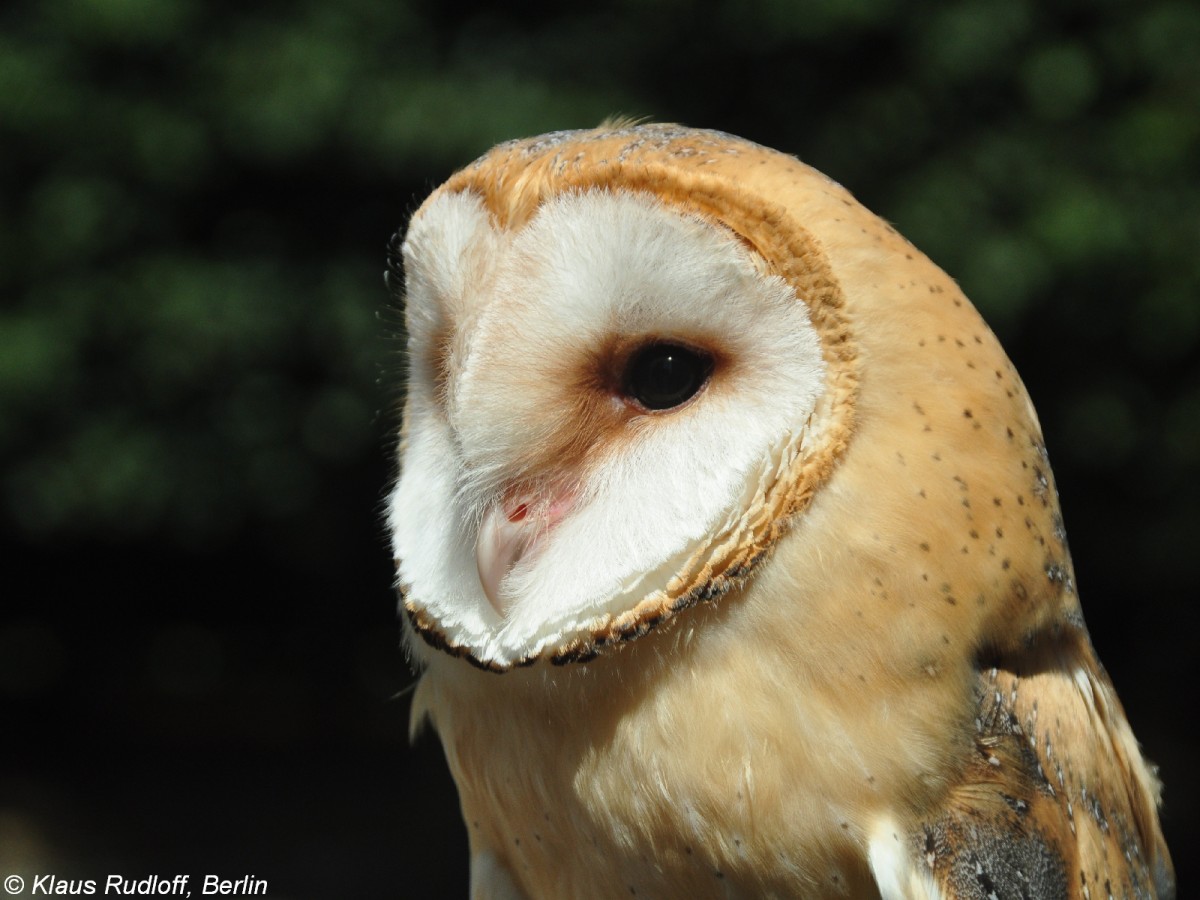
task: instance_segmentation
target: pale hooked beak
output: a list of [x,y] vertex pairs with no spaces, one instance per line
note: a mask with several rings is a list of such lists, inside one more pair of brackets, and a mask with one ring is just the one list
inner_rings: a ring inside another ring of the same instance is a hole
[[574,495],[565,489],[541,495],[514,494],[492,504],[481,523],[476,540],[476,563],[481,584],[488,600],[501,617],[505,616],[511,599],[502,597],[501,588],[502,582],[515,565],[535,552],[542,544],[548,531],[567,515],[574,503]]

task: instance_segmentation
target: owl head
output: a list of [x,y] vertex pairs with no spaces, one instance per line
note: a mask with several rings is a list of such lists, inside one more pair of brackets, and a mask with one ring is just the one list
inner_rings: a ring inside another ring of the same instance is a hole
[[[784,540],[804,544],[807,570],[793,573],[799,584],[870,583],[884,568],[934,592],[951,585],[937,613],[981,635],[1006,604],[964,613],[978,595],[1049,570],[1065,582],[1068,565],[1034,414],[1015,373],[978,314],[942,272],[835,183],[790,157],[724,134],[663,124],[556,133],[501,145],[451,178],[422,204],[396,248],[388,277],[402,279],[409,372],[399,453],[400,474],[387,506],[399,586],[418,657],[441,650],[497,672],[538,662],[583,662],[741,589]],[[1042,548],[1017,550],[1004,543],[1005,528],[1038,532]]]

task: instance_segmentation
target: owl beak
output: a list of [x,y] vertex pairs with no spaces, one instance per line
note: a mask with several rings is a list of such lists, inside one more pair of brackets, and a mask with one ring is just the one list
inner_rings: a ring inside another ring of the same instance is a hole
[[517,563],[531,555],[542,543],[547,532],[566,515],[573,503],[573,497],[566,491],[547,498],[515,494],[493,504],[487,512],[479,529],[476,544],[476,558],[478,574],[486,597],[502,618],[506,615],[512,599],[503,595],[501,589],[504,579]]

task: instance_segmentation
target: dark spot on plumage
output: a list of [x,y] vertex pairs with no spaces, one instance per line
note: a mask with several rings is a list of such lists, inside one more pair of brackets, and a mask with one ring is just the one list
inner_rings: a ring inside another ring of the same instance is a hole
[[1049,480],[1042,468],[1038,466],[1034,466],[1034,485],[1033,492],[1041,501],[1043,506],[1048,506]]
[[473,654],[462,648],[456,648],[456,651],[453,655],[462,657],[471,665],[484,671],[499,674],[506,672],[509,668],[491,661],[484,661],[479,659]]
[[996,889],[990,874],[984,868],[976,854],[971,854],[970,857],[975,863],[975,876],[983,895],[989,899],[997,896]]
[[1046,567],[1046,575],[1050,583],[1061,587],[1067,594],[1074,594],[1074,586],[1073,581],[1066,567],[1060,563],[1056,562],[1051,562]]
[[699,587],[693,591],[698,602],[706,602],[722,595],[728,588],[722,583],[711,581]]
[[443,633],[431,624],[423,621],[418,611],[409,604],[403,603],[403,608],[407,618],[416,633],[429,645],[435,649],[446,653],[457,658],[466,658],[468,662],[480,668],[488,668],[482,663],[473,657],[466,648],[449,642]]
[[618,641],[625,641],[633,639],[639,636],[639,624],[636,620],[615,626],[615,636]]
[[1107,834],[1109,830],[1109,823],[1099,799],[1094,793],[1089,794],[1085,786],[1082,793],[1082,798],[1087,809],[1092,818],[1100,829],[1102,833]]
[[1005,803],[1020,817],[1025,816],[1029,810],[1029,804],[1023,799],[1005,793],[1001,795]]
[[1067,548],[1067,536],[1064,522],[1060,513],[1056,512],[1052,518],[1052,524],[1054,537]]
[[584,644],[578,647],[570,648],[550,657],[552,665],[561,666],[573,663],[583,663],[593,660],[599,655],[599,651],[591,644]]
[[[1087,632],[1086,624],[1081,610],[1078,606],[1068,609],[1063,612],[1062,627],[1064,631],[1071,631],[1086,636]],[[1104,669],[1097,659],[1095,663],[1101,673],[1104,673]]]

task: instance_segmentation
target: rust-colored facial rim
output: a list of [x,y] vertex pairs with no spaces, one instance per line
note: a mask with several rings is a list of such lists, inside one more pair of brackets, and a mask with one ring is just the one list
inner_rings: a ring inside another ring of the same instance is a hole
[[781,207],[740,189],[730,179],[654,163],[608,162],[556,175],[531,192],[500,192],[486,168],[468,167],[451,178],[440,191],[477,193],[501,227],[520,228],[529,221],[543,201],[562,192],[605,190],[651,194],[668,206],[727,228],[767,263],[768,271],[783,278],[808,307],[827,368],[825,390],[804,433],[812,444],[797,451],[781,475],[754,498],[743,530],[730,536],[718,536],[697,548],[682,569],[664,588],[652,592],[627,612],[603,617],[589,630],[556,647],[504,664],[477,657],[469,647],[453,643],[412,598],[405,584],[398,587],[409,624],[428,645],[488,671],[500,673],[548,659],[554,665],[585,662],[661,627],[689,608],[713,601],[744,583],[833,470],[851,438],[858,381],[857,354],[841,288],[816,240]]

